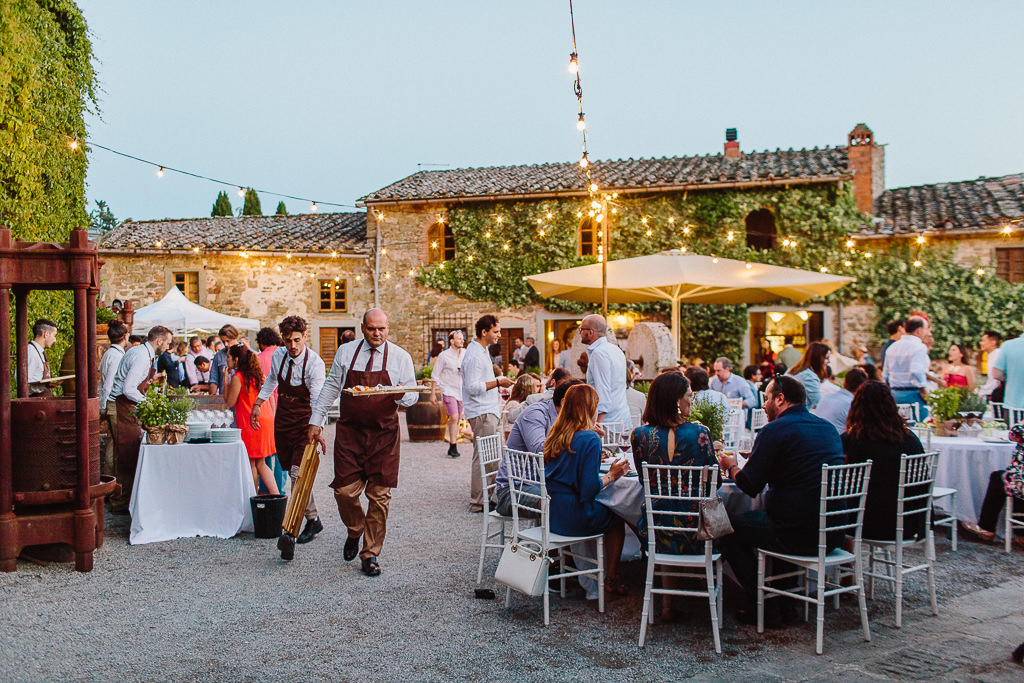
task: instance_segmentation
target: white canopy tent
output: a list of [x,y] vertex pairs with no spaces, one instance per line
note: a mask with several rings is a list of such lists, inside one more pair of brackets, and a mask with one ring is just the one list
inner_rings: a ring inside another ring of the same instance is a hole
[[184,335],[197,331],[215,332],[225,325],[232,325],[237,328],[257,332],[261,327],[260,320],[226,315],[206,308],[188,300],[177,287],[172,287],[160,301],[136,310],[134,316],[133,333],[140,334],[146,332],[153,327],[160,325],[170,328],[176,335]]

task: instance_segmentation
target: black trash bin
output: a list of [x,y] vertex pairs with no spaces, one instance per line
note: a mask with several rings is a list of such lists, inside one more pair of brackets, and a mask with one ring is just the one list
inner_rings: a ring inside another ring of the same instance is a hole
[[254,529],[254,537],[259,538],[277,538],[281,535],[283,521],[286,513],[288,496],[284,495],[260,494],[250,498]]

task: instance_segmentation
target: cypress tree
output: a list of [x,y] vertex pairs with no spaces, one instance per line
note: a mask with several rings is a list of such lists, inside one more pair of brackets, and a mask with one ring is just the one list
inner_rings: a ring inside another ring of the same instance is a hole
[[274,215],[289,215],[287,209],[283,200],[282,199],[278,204]]
[[263,215],[259,198],[254,189],[248,188],[245,193],[242,215]]
[[225,216],[233,216],[233,210],[230,201],[226,192],[221,191],[218,195],[212,209],[211,215],[212,217]]

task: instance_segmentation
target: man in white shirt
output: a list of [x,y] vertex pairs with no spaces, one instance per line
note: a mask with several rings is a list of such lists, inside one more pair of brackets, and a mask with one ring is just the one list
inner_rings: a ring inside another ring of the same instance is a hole
[[488,349],[501,338],[499,321],[496,316],[488,314],[481,317],[475,324],[475,338],[468,346],[462,360],[463,411],[470,424],[474,437],[474,446],[471,467],[471,491],[470,512],[483,512],[483,484],[480,473],[479,454],[476,438],[497,434],[500,414],[500,398],[498,388],[512,386],[513,382],[505,377],[495,377]]
[[724,357],[720,357],[712,364],[715,375],[710,381],[710,389],[722,393],[728,398],[741,398],[743,402],[743,408],[752,408],[756,406],[756,400],[747,381],[731,372],[732,367],[730,359]]
[[[377,395],[355,395],[342,393],[344,389],[359,386],[416,386],[414,365],[408,352],[387,340],[389,325],[387,313],[379,309],[371,309],[364,314],[361,326],[363,338],[343,345],[337,350],[331,370],[313,407],[307,432],[307,444],[317,440],[326,448],[321,432],[328,409],[340,396],[339,419],[335,426],[334,461],[335,476],[330,485],[334,490],[341,518],[349,532],[342,556],[348,562],[359,552],[363,573],[369,576],[377,576],[381,572],[377,558],[383,546],[392,488],[398,484],[400,435],[397,411],[399,406],[411,406],[419,400],[417,392]],[[359,499],[365,488],[368,505],[364,512]],[[364,536],[363,548],[359,551],[359,536]]]
[[995,403],[1001,403],[1003,398],[1003,383],[995,378],[993,372],[1000,354],[1000,345],[1002,337],[1000,333],[993,331],[987,331],[983,335],[978,347],[987,354],[986,366],[987,380],[981,389],[980,394]]
[[581,322],[579,332],[582,342],[587,345],[588,363],[586,374],[586,382],[596,390],[599,396],[598,411],[598,423],[621,423],[626,433],[633,428],[626,393],[626,360],[623,351],[615,344],[609,342],[606,335],[608,329],[606,321],[601,315],[587,315]]
[[198,336],[193,336],[189,341],[189,350],[186,357],[185,364],[185,372],[189,385],[192,386],[199,384],[208,383],[208,378],[206,382],[201,382],[195,364],[196,357],[202,356],[211,359],[214,353],[206,348]]
[[111,496],[112,513],[122,513],[128,511],[142,437],[141,427],[134,415],[136,405],[143,400],[155,372],[154,361],[171,344],[172,332],[162,325],[151,328],[146,342],[130,348],[125,353],[118,367],[110,393],[116,403],[117,436],[116,440],[115,477],[121,485],[121,494]]
[[107,333],[110,342],[110,346],[103,356],[99,364],[100,383],[99,392],[99,406],[101,413],[101,420],[107,424],[108,435],[101,465],[101,473],[106,474],[113,474],[116,449],[116,435],[117,429],[116,404],[111,395],[114,379],[128,344],[128,331],[126,325],[117,319],[109,323]]
[[910,317],[905,324],[905,333],[887,349],[881,378],[888,384],[897,404],[917,404],[919,420],[927,417],[926,390],[927,375],[930,363],[929,355],[924,340],[930,334],[928,321],[920,317]]
[[461,456],[456,445],[459,434],[459,424],[463,415],[461,366],[465,350],[464,333],[460,330],[455,330],[448,334],[448,347],[436,357],[431,375],[441,389],[442,399],[447,415],[447,429],[446,434],[449,444],[447,456],[454,458]]
[[[274,435],[278,458],[283,469],[288,472],[293,492],[305,447],[309,442],[307,437],[312,411],[312,403],[320,394],[326,380],[326,366],[320,356],[306,345],[308,325],[300,316],[288,316],[278,325],[284,344],[272,353],[270,368],[251,412],[251,426],[258,431],[261,405],[272,397],[276,388],[279,395],[274,421]],[[323,528],[312,492],[305,507],[306,526],[296,539],[283,532],[278,543],[283,559],[289,560],[293,558],[295,542],[303,544],[313,539]]]
[[823,397],[812,411],[812,413],[830,422],[837,430],[841,434],[846,431],[846,423],[850,407],[855,393],[868,380],[866,372],[860,368],[855,367],[848,371],[845,378],[843,387],[837,391]]
[[55,323],[45,318],[38,318],[33,326],[33,340],[29,342],[27,350],[27,380],[29,384],[29,396],[51,395],[49,384],[38,383],[44,379],[48,379],[52,376],[45,351],[55,343],[57,336],[57,328]]

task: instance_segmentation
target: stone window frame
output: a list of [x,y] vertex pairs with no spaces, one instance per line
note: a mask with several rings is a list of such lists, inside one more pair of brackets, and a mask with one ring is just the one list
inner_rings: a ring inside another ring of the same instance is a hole
[[[323,314],[334,314],[332,313],[344,314],[348,313],[350,308],[350,296],[351,290],[347,278],[318,278],[315,282],[314,300],[316,301],[316,309],[318,313]],[[332,303],[330,308],[324,308],[324,299],[322,298],[323,286],[326,282],[336,286],[343,286],[343,303],[341,308],[336,307],[336,296],[332,296]]]
[[436,221],[427,228],[425,243],[428,263],[437,263],[454,260],[456,256],[456,250],[454,237],[450,223],[446,221]]
[[207,302],[207,275],[205,267],[193,267],[169,266],[164,269],[164,278],[165,282],[164,291],[165,293],[173,287],[177,287],[176,278],[176,274],[196,274],[198,292],[198,299],[195,303],[205,306]]
[[591,256],[596,257],[601,253],[602,239],[598,238],[599,225],[593,217],[584,216],[581,220],[577,228],[577,252],[580,257]]
[[[994,268],[996,275],[1010,283],[1024,282],[1024,272],[1019,273],[1019,277],[1013,278],[1013,268],[1014,254],[1017,255],[1020,261],[1024,262],[1024,244],[1016,243],[993,248],[990,262]],[[1004,270],[999,257],[1001,253],[1005,253],[1009,258],[1008,269]],[[1024,269],[1024,264],[1018,264],[1018,269]]]
[[[749,212],[744,218],[745,241],[748,247],[754,249],[771,251],[776,249],[778,245],[778,227],[775,212],[772,207],[767,206],[763,206]],[[754,237],[760,240],[770,239],[770,245],[766,248],[752,245],[750,239],[749,223],[752,216],[762,211],[767,211],[771,216],[773,233],[769,235],[761,234],[755,234]]]

